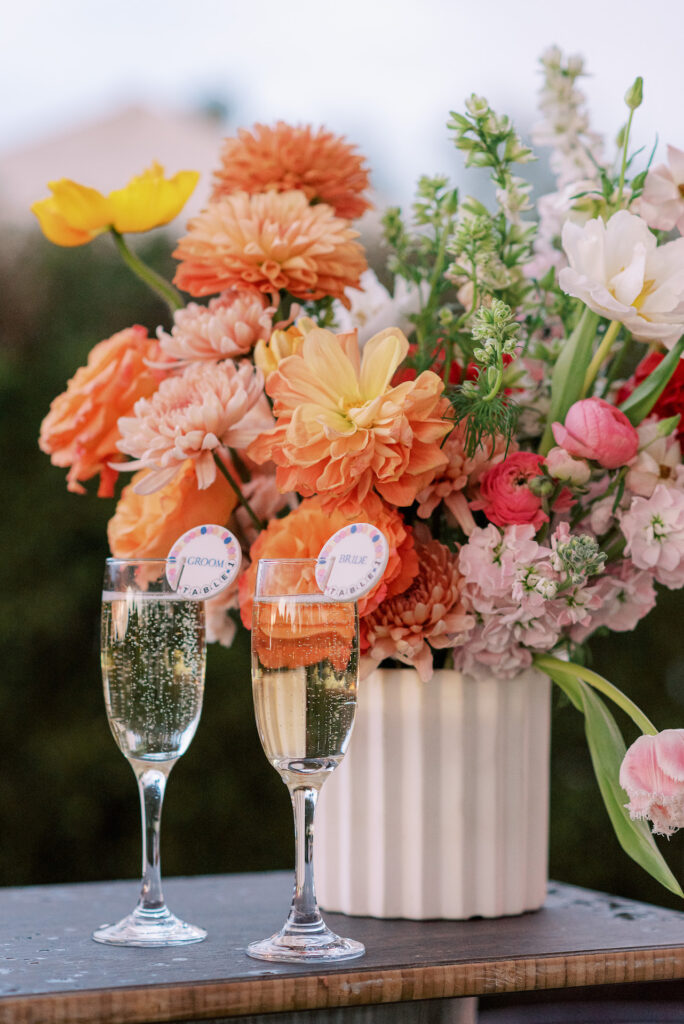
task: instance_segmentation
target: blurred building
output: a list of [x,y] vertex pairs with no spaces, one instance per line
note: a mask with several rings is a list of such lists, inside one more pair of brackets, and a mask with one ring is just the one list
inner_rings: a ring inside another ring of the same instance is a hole
[[169,175],[184,169],[199,170],[202,178],[182,214],[183,222],[206,204],[211,184],[211,173],[217,164],[221,138],[232,131],[215,110],[188,112],[157,110],[142,106],[129,106],[92,122],[81,125],[13,150],[0,152],[0,222],[20,228],[30,225],[34,220],[29,208],[33,202],[48,195],[47,181],[66,177],[106,192],[122,187],[133,175],[138,174],[155,160],[162,164]]

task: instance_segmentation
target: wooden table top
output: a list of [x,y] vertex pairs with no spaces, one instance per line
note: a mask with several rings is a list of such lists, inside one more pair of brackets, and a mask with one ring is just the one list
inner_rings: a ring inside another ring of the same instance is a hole
[[207,1019],[262,1013],[583,986],[684,978],[684,914],[552,882],[545,908],[533,914],[492,920],[412,922],[325,915],[335,931],[366,943],[366,957],[337,966],[299,966],[262,963],[245,956],[246,943],[270,934],[282,926],[289,904],[293,876],[288,872],[167,879],[164,893],[173,912],[209,930],[207,941],[196,945],[150,949],[105,947],[90,940],[92,929],[103,922],[116,920],[132,909],[138,895],[136,881],[0,889],[0,1024],[134,1024]]

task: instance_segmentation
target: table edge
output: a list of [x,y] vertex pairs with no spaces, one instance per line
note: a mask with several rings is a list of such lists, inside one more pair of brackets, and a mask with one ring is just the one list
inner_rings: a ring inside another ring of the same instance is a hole
[[570,953],[447,964],[309,974],[291,974],[220,981],[203,981],[0,997],[0,1024],[167,1024],[171,1022],[342,1007],[372,1005],[438,998],[451,998],[638,982],[677,980],[684,978],[684,946],[654,946],[589,953]]

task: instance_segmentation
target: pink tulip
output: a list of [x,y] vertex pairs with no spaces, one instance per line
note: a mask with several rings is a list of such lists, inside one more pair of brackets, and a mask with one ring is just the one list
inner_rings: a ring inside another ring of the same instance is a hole
[[596,461],[603,467],[611,469],[626,465],[637,453],[639,442],[638,433],[624,413],[603,399],[593,397],[575,402],[568,411],[564,425],[554,421],[552,428],[555,441],[571,455]]
[[668,729],[656,735],[641,735],[627,750],[621,766],[619,780],[629,797],[629,802],[626,806],[633,820],[647,818],[652,822],[652,829],[655,834],[669,835],[684,825],[684,729]]

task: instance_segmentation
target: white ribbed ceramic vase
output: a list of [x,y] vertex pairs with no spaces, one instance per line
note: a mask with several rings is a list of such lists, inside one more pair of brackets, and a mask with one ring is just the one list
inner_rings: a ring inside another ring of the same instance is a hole
[[492,678],[476,681],[451,670],[438,671],[424,684],[413,669],[379,670],[360,684],[356,721],[347,756],[323,787],[316,815],[315,851],[317,896],[323,909],[356,915],[411,919],[497,917],[539,908],[545,900],[547,876],[550,724],[550,681],[533,668],[508,681]]

